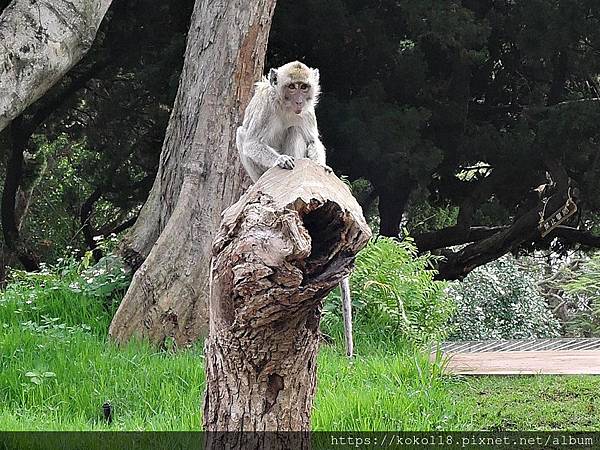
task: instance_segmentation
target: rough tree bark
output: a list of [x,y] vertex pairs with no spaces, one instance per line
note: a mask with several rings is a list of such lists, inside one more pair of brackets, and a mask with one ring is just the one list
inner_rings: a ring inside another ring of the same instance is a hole
[[[316,379],[316,360],[322,299],[349,273],[356,254],[372,235],[360,208],[347,186],[333,174],[325,172],[321,166],[303,158],[292,171],[272,167],[236,204],[224,211],[220,230],[214,242],[210,304],[210,332],[205,351],[206,387],[204,410],[204,426],[206,431],[306,431],[310,429],[310,419]],[[209,443],[217,448],[307,448],[303,435],[272,435],[212,433],[208,436]],[[273,438],[267,447],[262,439]]]
[[131,285],[111,324],[110,334],[115,341],[124,342],[134,335],[147,338],[158,345],[171,336],[179,344],[188,344],[207,332],[207,303],[212,239],[218,227],[222,210],[237,200],[248,181],[240,163],[235,146],[235,130],[250,99],[253,83],[261,74],[275,0],[212,2],[197,0],[191,22],[183,71],[172,115],[169,122],[156,180],[137,221],[122,243],[119,253],[136,272]]
[[101,22],[112,0],[14,0],[4,9],[0,18],[0,107],[0,131],[4,128],[30,105],[38,99],[81,59],[91,46]]

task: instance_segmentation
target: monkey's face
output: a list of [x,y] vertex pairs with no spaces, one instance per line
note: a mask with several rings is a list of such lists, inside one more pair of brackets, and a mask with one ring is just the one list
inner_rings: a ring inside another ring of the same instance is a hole
[[283,87],[283,92],[284,104],[287,109],[294,112],[296,114],[301,114],[307,105],[310,104],[311,98],[311,86],[305,82],[290,82]]
[[296,61],[286,64],[276,69],[271,69],[269,73],[269,81],[272,87],[277,90],[277,94],[285,110],[291,113],[300,114],[308,108],[315,106],[319,96],[320,91],[319,80],[319,73],[318,69],[312,69],[300,62]]

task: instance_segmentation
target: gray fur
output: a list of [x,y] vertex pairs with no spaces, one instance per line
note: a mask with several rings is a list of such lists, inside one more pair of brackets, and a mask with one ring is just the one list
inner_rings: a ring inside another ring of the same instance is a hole
[[[318,82],[318,72],[298,62],[292,62],[270,72],[269,80],[264,79],[256,84],[255,94],[246,109],[242,125],[237,129],[236,143],[242,163],[254,182],[266,171],[274,165],[287,169],[293,169],[295,158],[308,158],[317,162],[330,170],[326,165],[325,147],[320,140],[315,112],[315,107],[320,90]],[[285,106],[283,91],[294,76],[293,81],[301,80],[311,86],[308,92],[306,105],[300,114],[296,114]]]

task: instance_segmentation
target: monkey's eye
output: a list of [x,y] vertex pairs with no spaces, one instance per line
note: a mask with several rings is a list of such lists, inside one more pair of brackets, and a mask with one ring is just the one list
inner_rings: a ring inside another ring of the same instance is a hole
[[302,83],[300,86],[300,88],[301,90],[306,91],[309,87],[309,85],[305,83]]
[[293,83],[292,83],[288,85],[288,88],[291,90],[295,90],[296,88],[295,84]]

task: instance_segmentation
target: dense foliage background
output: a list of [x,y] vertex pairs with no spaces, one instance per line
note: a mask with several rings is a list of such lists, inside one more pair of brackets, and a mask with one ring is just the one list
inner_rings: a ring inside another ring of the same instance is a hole
[[[600,109],[598,105],[600,62],[600,6],[594,0],[472,1],[306,0],[280,3],[276,9],[268,51],[268,67],[296,58],[320,69],[324,93],[318,115],[331,166],[354,182],[362,205],[382,235],[397,236],[404,226],[414,238],[419,251],[432,251],[447,257],[438,261],[439,278],[461,279],[473,268],[519,249],[546,248],[564,252],[576,245],[597,247],[598,192]],[[22,265],[31,270],[60,256],[67,246],[95,248],[93,237],[122,231],[131,225],[151,186],[182,63],[186,32],[193,2],[189,0],[157,6],[147,0],[113,4],[90,54],[56,87],[3,132],[0,147],[4,183],[2,205],[3,251],[0,265]],[[544,239],[536,230],[540,212],[546,218],[564,204],[568,196],[576,199],[579,213]],[[454,245],[469,244],[457,250]]]
[[[570,429],[599,431],[598,378],[473,378],[472,382],[442,376],[443,361],[430,359],[429,349],[444,339],[502,339],[563,336],[600,337],[600,256],[591,250],[600,247],[600,2],[593,0],[301,0],[277,4],[266,62],[270,68],[297,58],[320,70],[323,93],[317,114],[330,165],[348,179],[377,236],[358,256],[351,280],[357,358],[349,362],[344,354],[339,293],[331,293],[325,303],[322,325],[324,344],[319,356],[319,385],[312,425],[317,430],[479,430]],[[200,428],[199,402],[204,383],[201,346],[178,351],[170,340],[158,350],[138,341],[120,349],[106,342],[109,323],[132,277],[111,252],[134,222],[152,186],[180,75],[193,0],[160,3],[150,0],[114,1],[90,52],[61,82],[0,133],[1,226],[0,257],[0,429],[50,429],[191,430]],[[560,210],[568,200],[577,203],[577,213],[542,237],[539,222]],[[105,400],[115,407],[115,423],[107,424],[101,414]],[[0,12],[10,3],[0,0]]]
[[[341,1],[323,2],[307,0],[300,3],[281,3],[274,20],[269,58],[273,65],[298,56],[321,69],[324,95],[318,115],[332,166],[352,180],[367,179],[367,193],[361,200],[367,212],[378,215],[381,235],[397,236],[401,224],[407,227],[420,250],[436,250],[448,258],[439,266],[443,279],[462,278],[473,268],[519,248],[550,247],[561,252],[575,242],[600,243],[580,230],[595,230],[598,207],[599,128],[600,6],[592,0],[535,1]],[[536,231],[541,202],[550,205],[543,212],[545,218],[557,209],[548,199],[558,190],[566,198],[570,186],[579,193],[579,215],[568,224],[575,230],[558,230],[543,240]],[[451,245],[474,243],[457,251]]]
[[[297,2],[279,2],[270,35],[267,66],[276,66],[295,58],[320,69],[323,93],[318,115],[330,163],[338,174],[347,176],[373,227],[383,236],[411,235],[414,240],[401,244],[412,258],[432,251],[437,279],[464,279],[472,270],[509,252],[518,255],[538,249],[558,257],[598,246],[598,201],[600,118],[600,6],[593,0],[472,1],[304,0]],[[113,4],[90,53],[54,88],[0,134],[0,173],[4,181],[1,208],[0,283],[4,283],[8,266],[38,271],[44,263],[54,264],[74,252],[80,257],[90,249],[96,261],[104,255],[97,237],[121,233],[133,224],[152,184],[181,69],[187,29],[193,4],[191,0],[157,6],[149,0]],[[555,284],[541,290],[540,302],[547,304],[560,322],[561,332],[575,329],[571,319],[591,307],[588,297],[583,299]],[[463,300],[465,310],[478,310],[476,279],[494,296],[493,271],[510,273],[506,260],[466,278],[464,283],[450,288],[451,295]],[[578,213],[543,238],[538,230],[539,221],[562,207],[569,197],[578,204]],[[357,306],[370,315],[387,309],[379,291],[379,306],[363,306],[377,282],[364,291],[365,277],[354,287]],[[399,260],[389,248],[373,257],[391,262],[377,270],[392,278],[396,265],[420,264],[421,258]],[[543,281],[532,264],[514,296],[538,299],[528,292]],[[546,266],[546,278],[558,265]],[[565,283],[578,274],[559,277]]]

